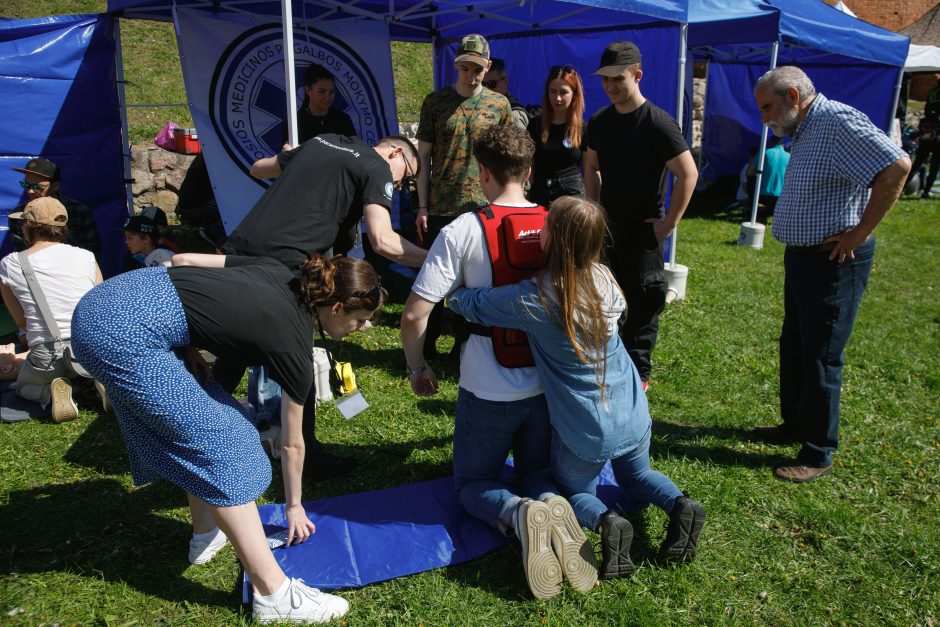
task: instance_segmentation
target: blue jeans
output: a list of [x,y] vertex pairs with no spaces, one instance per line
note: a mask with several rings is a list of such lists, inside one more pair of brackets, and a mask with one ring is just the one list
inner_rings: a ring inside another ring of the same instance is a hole
[[785,254],[784,318],[780,339],[780,403],[784,429],[803,444],[797,458],[798,463],[814,467],[823,467],[832,464],[832,452],[837,448],[844,349],[850,337],[874,259],[875,241],[873,237],[854,250],[855,258],[839,263],[828,260],[829,251],[804,252],[788,248]]
[[[553,476],[559,490],[569,501],[580,524],[587,529],[597,530],[601,516],[607,511],[608,507],[596,497],[597,476],[606,462],[592,462],[581,459],[568,448],[557,434],[553,434],[551,449],[551,464]],[[649,448],[651,432],[651,427],[633,450],[610,461],[615,478],[629,501],[651,503],[670,513],[677,498],[684,495],[667,476],[650,468]]]
[[[468,513],[504,531],[511,523],[508,516],[520,500],[519,493],[534,499],[547,491],[544,481],[548,470],[551,433],[548,411],[544,394],[517,401],[490,401],[481,399],[461,387],[458,393],[453,444],[454,479],[458,500]],[[513,453],[516,483],[516,488],[499,479],[510,449]]]

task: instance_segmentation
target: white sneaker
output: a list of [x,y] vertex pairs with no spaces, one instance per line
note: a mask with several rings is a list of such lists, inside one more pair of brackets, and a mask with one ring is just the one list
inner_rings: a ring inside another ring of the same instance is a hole
[[350,610],[349,603],[343,598],[322,592],[305,584],[302,579],[291,578],[287,592],[278,600],[273,602],[263,602],[256,593],[253,602],[253,618],[260,623],[283,622],[306,623],[324,623],[344,615]]
[[201,541],[191,538],[189,545],[189,554],[188,559],[191,564],[203,564],[209,561],[229,543],[227,536],[221,530],[216,529],[217,533],[211,541]]
[[521,544],[522,560],[527,582],[534,597],[538,599],[549,599],[560,593],[562,581],[562,568],[551,546],[551,517],[549,507],[543,502],[524,499],[519,505],[515,513],[514,527]]
[[72,385],[69,379],[60,377],[53,379],[50,385],[51,393],[51,416],[54,422],[60,423],[77,419],[79,415],[78,408],[73,399],[72,394]]

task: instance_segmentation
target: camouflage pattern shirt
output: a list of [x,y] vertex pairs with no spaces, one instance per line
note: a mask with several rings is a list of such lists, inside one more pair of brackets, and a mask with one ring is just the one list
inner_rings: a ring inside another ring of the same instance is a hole
[[492,126],[512,124],[512,114],[509,102],[505,97],[484,87],[478,95],[465,98],[449,85],[428,95],[422,103],[417,139],[432,143],[429,214],[437,216],[456,216],[475,209],[487,201],[480,188],[477,162],[472,153],[472,144],[481,131]]

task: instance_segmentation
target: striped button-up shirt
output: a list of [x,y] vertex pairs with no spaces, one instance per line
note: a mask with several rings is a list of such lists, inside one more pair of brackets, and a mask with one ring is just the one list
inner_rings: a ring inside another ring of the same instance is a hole
[[898,147],[862,113],[853,108],[818,94],[810,106],[805,117],[793,134],[791,158],[785,175],[783,189],[777,204],[771,230],[775,238],[787,245],[812,246],[820,244],[827,238],[857,225],[870,197],[870,188],[876,175],[906,154]]

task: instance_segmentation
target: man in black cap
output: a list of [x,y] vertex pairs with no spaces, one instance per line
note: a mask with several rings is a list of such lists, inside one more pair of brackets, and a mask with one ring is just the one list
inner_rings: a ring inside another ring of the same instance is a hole
[[[26,191],[29,201],[43,197],[50,197],[59,200],[68,211],[68,234],[65,243],[89,250],[98,258],[100,251],[100,240],[94,216],[90,207],[76,200],[60,194],[60,172],[58,166],[48,159],[38,157],[30,160],[25,168],[13,168],[13,170],[24,174],[24,179],[19,183]],[[22,237],[20,220],[14,220],[9,223],[16,250],[23,250],[27,247]],[[22,212],[26,202],[14,208],[13,212]]]
[[[639,84],[643,75],[640,50],[630,41],[613,42],[604,50],[595,76],[601,76],[604,89],[613,105],[599,110],[588,123],[583,161],[585,191],[589,198],[600,201],[608,212],[613,243],[608,255],[612,268],[629,304],[627,320],[621,328],[621,335],[646,389],[651,371],[651,357],[658,331],[658,317],[664,306],[666,290],[663,257],[663,241],[672,233],[687,207],[697,180],[696,165],[677,122],[667,113],[643,97]],[[665,177],[667,170],[676,177],[668,210],[664,215]]]

